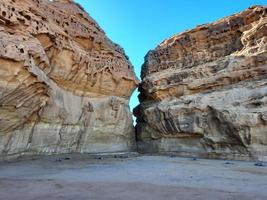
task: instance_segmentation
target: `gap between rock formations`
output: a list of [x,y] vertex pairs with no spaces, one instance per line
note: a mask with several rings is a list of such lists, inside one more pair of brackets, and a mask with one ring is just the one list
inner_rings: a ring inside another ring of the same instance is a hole
[[[255,6],[237,14],[222,19],[213,23],[199,26],[194,29],[174,36],[164,41],[146,55],[141,75],[142,81],[140,85],[132,65],[121,47],[110,40],[99,26],[84,10],[81,6],[70,0],[49,1],[45,0],[8,0],[0,2],[0,159],[7,159],[25,155],[36,155],[66,153],[104,153],[137,151],[141,153],[168,154],[217,158],[267,160],[267,51],[266,6]],[[139,84],[139,94],[140,105],[133,111],[138,121],[135,130],[132,124],[132,115],[128,105],[131,94]]]

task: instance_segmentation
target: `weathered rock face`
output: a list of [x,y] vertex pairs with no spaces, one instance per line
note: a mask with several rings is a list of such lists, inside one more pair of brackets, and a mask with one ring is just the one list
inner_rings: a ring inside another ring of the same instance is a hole
[[128,105],[128,100],[132,92],[138,83],[131,64],[121,48],[109,40],[97,24],[79,5],[67,0],[56,1],[40,0],[6,0],[0,2],[0,156],[3,157],[27,153],[31,154],[77,152],[103,152],[130,151],[135,145],[131,114]]
[[139,89],[141,93],[139,97],[141,104],[134,110],[137,117],[137,130],[138,148],[140,152],[176,152],[182,155],[194,155],[206,157],[227,158],[233,158],[240,159],[244,158],[263,159],[267,154],[267,42],[267,7],[256,6],[237,14],[220,20],[214,23],[200,26],[194,29],[172,37],[166,40],[147,54],[142,70],[142,82]]

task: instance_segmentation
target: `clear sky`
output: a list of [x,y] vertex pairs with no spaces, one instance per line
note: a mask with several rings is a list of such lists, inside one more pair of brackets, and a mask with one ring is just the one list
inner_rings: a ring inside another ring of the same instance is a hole
[[[94,18],[106,33],[109,38],[122,46],[134,66],[137,76],[140,77],[141,66],[143,63],[145,54],[151,49],[154,49],[160,42],[177,33],[193,28],[198,25],[211,22],[223,17],[230,15],[243,10],[253,5],[267,5],[267,0],[74,0],[84,7],[87,12]],[[137,91],[135,91],[130,101],[130,106],[132,110],[138,104]]]

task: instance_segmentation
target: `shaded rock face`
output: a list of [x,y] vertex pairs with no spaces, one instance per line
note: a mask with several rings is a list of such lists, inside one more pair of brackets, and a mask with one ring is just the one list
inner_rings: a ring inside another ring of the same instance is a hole
[[137,132],[138,148],[140,152],[176,152],[181,155],[189,155],[218,158],[253,159],[267,159],[267,42],[267,7],[254,6],[238,14],[224,18],[214,23],[199,26],[192,30],[174,36],[161,43],[158,47],[147,54],[142,70],[142,82],[139,88],[140,92],[140,104],[134,111],[137,118]]
[[73,152],[103,152],[130,151],[135,145],[131,114],[128,105],[129,98],[138,83],[131,64],[121,48],[108,39],[103,31],[93,19],[78,5],[71,1],[25,0],[6,0],[0,2],[0,157],[24,154],[39,154]]

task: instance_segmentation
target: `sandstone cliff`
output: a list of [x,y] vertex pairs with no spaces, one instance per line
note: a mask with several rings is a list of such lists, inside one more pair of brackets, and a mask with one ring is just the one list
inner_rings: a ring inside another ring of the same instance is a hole
[[61,0],[56,1],[40,0],[6,0],[0,2],[0,157],[24,154],[59,153],[70,152],[103,152],[130,151],[135,145],[131,114],[128,105],[129,97],[138,83],[131,64],[121,48],[108,39],[103,31],[93,19],[78,5],[71,1]]
[[181,155],[193,155],[206,157],[248,159],[266,159],[267,153],[267,22],[267,8],[263,6],[254,6],[240,13],[222,19],[214,23],[202,25],[196,28],[174,36],[161,43],[158,47],[147,54],[142,70],[142,82],[139,88],[141,93],[139,97],[141,104],[134,110],[137,117],[137,130],[138,148],[140,152],[176,152]]

